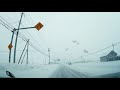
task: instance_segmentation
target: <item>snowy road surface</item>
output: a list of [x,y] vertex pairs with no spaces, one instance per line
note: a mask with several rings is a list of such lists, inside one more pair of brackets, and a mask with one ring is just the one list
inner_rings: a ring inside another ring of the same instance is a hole
[[68,67],[64,65],[60,65],[56,70],[50,77],[51,78],[90,78],[91,76],[91,75],[86,73],[80,72],[79,72]]
[[30,67],[26,66],[25,68],[25,66],[21,68],[17,66],[17,68],[13,68],[16,66],[12,66],[12,67],[8,69],[7,67],[3,66],[2,65],[1,69],[2,70],[2,67],[5,67],[4,68],[2,72],[3,77],[4,76],[8,76],[5,74],[6,69],[7,70],[11,72],[15,75],[16,78],[87,78],[92,77],[88,74],[79,72],[68,67],[68,66],[60,64],[61,65],[50,65],[35,67]]
[[117,61],[113,62],[99,62],[83,63],[79,63],[70,65],[64,64],[58,64],[42,65],[32,65],[34,64],[30,65],[23,65],[4,63],[0,63],[0,78],[5,77],[9,77],[6,75],[6,71],[10,71],[16,78],[113,78],[111,77],[116,78],[120,78],[120,61]]

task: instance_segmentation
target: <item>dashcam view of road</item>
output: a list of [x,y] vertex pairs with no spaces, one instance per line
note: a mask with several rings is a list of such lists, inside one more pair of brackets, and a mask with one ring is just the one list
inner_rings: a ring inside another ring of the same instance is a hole
[[119,41],[120,35],[119,36],[120,31],[120,13],[118,12],[0,12],[0,78],[120,78],[120,39]]

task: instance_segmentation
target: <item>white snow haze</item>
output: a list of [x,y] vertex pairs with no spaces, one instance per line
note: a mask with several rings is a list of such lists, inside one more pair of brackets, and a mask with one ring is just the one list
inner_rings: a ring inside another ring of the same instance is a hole
[[[112,62],[110,62],[110,66],[108,63],[101,64],[100,59],[101,56],[105,56],[106,55],[111,51],[113,50],[112,43],[115,44],[119,42],[120,42],[120,24],[120,12],[24,12],[21,22],[20,28],[31,27],[33,27],[39,22],[43,24],[43,26],[39,31],[35,28],[19,30],[19,35],[21,34],[25,36],[26,38],[30,40],[30,43],[34,44],[35,48],[33,48],[30,44],[29,47],[28,59],[29,64],[30,65],[26,66],[26,61],[27,55],[23,61],[23,64],[19,64],[23,67],[20,69],[20,67],[17,63],[15,64],[13,63],[15,42],[16,34],[14,36],[13,40],[13,44],[11,56],[11,64],[9,64],[9,51],[8,46],[11,42],[12,32],[9,30],[13,30],[13,28],[18,28],[19,23],[21,15],[22,12],[0,12],[0,67],[8,68],[13,72],[14,72],[17,77],[56,77],[60,72],[63,73],[67,71],[68,69],[68,71],[73,73],[73,75],[67,77],[76,76],[74,77],[79,77],[79,71],[83,72],[82,76],[85,77],[89,77],[89,74],[85,75],[84,75],[86,72],[92,74],[93,76],[96,75],[100,75],[105,74],[112,73],[111,68],[102,70],[104,69],[103,68],[99,69],[95,68],[95,72],[88,68],[88,67],[92,67],[93,68],[97,67],[99,68],[103,66],[104,67],[109,66],[107,67],[112,67]],[[18,38],[16,56],[16,62],[18,62],[23,49],[24,49],[26,42],[19,37]],[[113,63],[113,72],[119,72],[118,68],[120,64],[119,65],[120,61],[115,61],[119,63]],[[69,66],[65,65],[66,63],[71,62],[75,62],[84,61],[91,61],[87,63],[79,63]],[[119,56],[120,54],[120,45],[118,44],[114,46],[114,50]],[[50,50],[50,57],[51,63],[52,63],[56,62],[60,64],[54,64],[48,65],[49,59],[48,55],[49,57],[48,47]],[[2,23],[4,22],[9,25],[7,29]],[[37,73],[36,74],[29,76],[28,74],[31,72]],[[110,46],[112,46],[109,48],[99,52],[99,50],[101,50]],[[76,70],[75,75],[72,70],[72,69]],[[19,72],[19,70],[25,70],[24,71],[26,72]],[[99,73],[95,74],[96,71],[100,71]],[[38,75],[40,70],[42,74]],[[98,50],[98,53],[93,54],[91,53],[97,52]],[[65,77],[69,74],[67,74],[62,77]],[[17,67],[16,70],[12,68]],[[64,66],[66,69],[62,69]],[[68,68],[72,68],[69,71]],[[39,49],[39,50],[34,49],[36,48]],[[87,55],[90,54],[92,55]],[[94,65],[96,66],[91,66]],[[60,71],[59,73],[57,72]]]

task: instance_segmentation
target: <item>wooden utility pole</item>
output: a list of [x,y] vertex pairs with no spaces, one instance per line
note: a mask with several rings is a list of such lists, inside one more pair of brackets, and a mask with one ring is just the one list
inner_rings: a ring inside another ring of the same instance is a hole
[[27,47],[27,60],[26,64],[28,64],[28,52],[29,42],[29,38],[27,44],[28,44]]
[[14,58],[13,63],[15,63],[16,57],[16,50],[18,37],[20,27],[23,15],[23,12],[21,15],[20,21],[18,26],[18,30],[17,31],[15,44],[14,53]]
[[[114,46],[115,46],[112,42],[113,50],[114,52]],[[115,60],[115,56],[114,55],[113,60]]]
[[[12,44],[10,45],[12,45],[14,35],[15,29],[15,27],[12,32],[12,34],[11,43],[8,45]],[[11,49],[13,48],[9,48],[9,64],[11,61]],[[8,47],[9,47],[10,46],[8,46]]]
[[28,41],[27,41],[25,46],[23,50],[19,60],[18,63],[19,64],[21,59],[26,47],[27,47]]
[[[21,23],[23,15],[23,13],[21,13],[21,17],[19,22],[18,29],[16,29],[14,28],[12,32],[12,35],[11,42],[8,46],[9,50],[10,50],[9,53],[9,64],[11,61],[11,49],[13,46],[12,45],[14,34],[15,33],[16,34],[16,38],[15,43],[14,52],[13,63],[17,62],[16,61],[16,52],[17,42],[18,38],[19,30],[28,29],[36,28],[38,31],[43,27],[43,23],[42,25],[40,22],[34,26],[32,27],[30,27],[20,28]],[[26,52],[27,52],[27,63],[28,65],[28,47]],[[27,44],[27,48],[29,45],[29,40],[26,42],[28,42]],[[20,59],[18,63],[19,65],[20,61]],[[17,31],[17,33],[14,32]],[[24,50],[23,51],[24,53]],[[21,60],[21,57],[20,58]]]
[[49,65],[50,63],[50,49],[48,47],[49,59]]
[[113,50],[114,52],[114,44],[112,42]]

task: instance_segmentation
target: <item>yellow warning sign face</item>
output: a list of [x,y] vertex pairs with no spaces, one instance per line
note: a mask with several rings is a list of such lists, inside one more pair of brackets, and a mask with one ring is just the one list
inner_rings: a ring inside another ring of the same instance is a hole
[[39,31],[43,26],[40,22],[36,25],[35,24],[35,28]]
[[12,44],[9,44],[8,47],[10,49],[13,47]]

